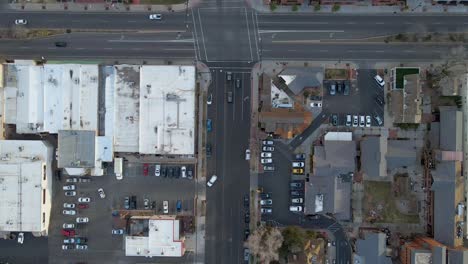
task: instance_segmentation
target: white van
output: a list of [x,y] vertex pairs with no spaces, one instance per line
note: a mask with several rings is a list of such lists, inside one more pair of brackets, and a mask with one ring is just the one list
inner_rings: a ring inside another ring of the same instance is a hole
[[374,78],[375,81],[383,88],[385,86],[385,82],[381,76],[380,75],[376,75]]
[[347,115],[346,118],[346,126],[348,126],[348,127],[352,125],[352,119],[351,115]]

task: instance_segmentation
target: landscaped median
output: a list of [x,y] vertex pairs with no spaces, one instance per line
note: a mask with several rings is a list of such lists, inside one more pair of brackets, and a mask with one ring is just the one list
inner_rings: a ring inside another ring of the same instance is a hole
[[14,28],[0,28],[0,39],[12,39],[10,40],[19,39],[26,39],[41,38],[64,34],[66,33],[66,29],[29,29],[22,27],[16,27]]

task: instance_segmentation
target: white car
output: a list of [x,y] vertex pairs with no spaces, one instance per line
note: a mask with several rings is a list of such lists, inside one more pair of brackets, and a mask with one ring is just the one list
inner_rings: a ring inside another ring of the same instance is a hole
[[161,165],[157,164],[155,166],[155,176],[158,176],[158,178],[161,174]]
[[291,202],[294,203],[303,203],[303,198],[295,198],[291,199]]
[[76,223],[87,223],[89,222],[89,218],[87,217],[77,217],[76,219]]
[[162,15],[160,14],[150,14],[149,17],[150,20],[160,20],[162,19]]
[[262,152],[261,155],[262,158],[271,158],[272,157],[272,153],[270,152]]
[[115,235],[122,235],[124,234],[124,230],[122,229],[112,229],[112,234]]
[[65,215],[76,215],[76,211],[74,210],[64,210],[61,212]]
[[274,142],[270,140],[266,140],[262,141],[262,144],[265,145],[271,145],[269,146],[274,145]]
[[261,208],[261,214],[271,214],[272,212],[272,208]]
[[274,166],[270,166],[264,165],[266,166],[263,166],[264,171],[274,171],[275,169],[275,167]]
[[365,116],[360,116],[360,120],[359,125],[360,127],[364,127],[365,125]]
[[289,210],[292,212],[301,212],[302,210],[302,206],[290,206]]
[[168,201],[163,201],[163,212],[166,214],[168,214],[169,210],[168,209]]
[[320,102],[313,102],[309,104],[311,105],[309,106],[314,107],[322,107],[322,103]]
[[104,199],[106,196],[104,191],[103,188],[100,188],[97,190],[100,197],[100,198]]
[[24,233],[22,232],[18,234],[17,242],[20,244],[23,244],[24,242]]
[[292,167],[295,168],[301,168],[305,167],[305,163],[303,162],[292,162]]
[[216,175],[212,175],[210,179],[207,183],[208,188],[209,187],[212,187],[215,182],[216,182],[217,178],[217,177]]
[[63,240],[63,244],[74,244],[75,243],[75,239],[73,238],[68,238]]
[[183,166],[181,168],[181,176],[182,178],[186,178],[187,176],[186,172],[186,168],[187,167]]
[[65,185],[64,187],[63,185],[63,190],[70,191],[71,190],[72,191],[76,189],[75,185]]
[[74,191],[66,191],[65,194],[65,196],[76,196],[76,192]]
[[65,208],[71,209],[75,208],[76,205],[73,203],[64,203],[63,206]]
[[63,225],[63,229],[74,229],[75,228],[75,224],[70,224],[64,223]]
[[370,116],[366,116],[366,127],[371,127],[371,117]]
[[210,94],[207,99],[207,105],[211,105],[212,103],[212,98],[213,98],[212,94]]
[[263,146],[262,148],[262,152],[263,151],[271,152],[274,151],[274,147],[272,146]]
[[374,78],[375,81],[382,87],[386,86],[385,85],[385,82],[381,76],[380,75],[376,75]]
[[262,159],[260,160],[262,164],[269,164],[273,162],[274,161],[270,158],[265,158],[267,159]]
[[353,125],[351,126],[356,127],[358,127],[358,122],[359,124],[358,120],[358,116],[357,115],[353,115]]
[[76,248],[78,250],[87,250],[88,248],[88,246],[86,245],[76,245],[75,249]]
[[245,160],[250,160],[250,158],[251,154],[250,149],[246,149],[245,154]]
[[66,179],[66,182],[69,183],[74,183],[78,182],[78,179],[76,178],[70,178]]
[[88,203],[92,200],[88,197],[79,197],[78,200],[78,202],[83,203]]
[[268,199],[264,200],[261,200],[260,203],[261,205],[265,205],[269,206],[272,205],[272,199]]
[[16,19],[15,22],[16,25],[26,25],[27,24],[27,20],[23,19]]

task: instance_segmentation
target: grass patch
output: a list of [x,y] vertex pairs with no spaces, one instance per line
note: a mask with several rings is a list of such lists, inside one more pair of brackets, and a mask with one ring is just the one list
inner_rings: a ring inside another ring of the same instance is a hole
[[56,35],[60,35],[65,33],[67,31],[61,29],[57,30],[41,29],[28,29],[24,27],[12,27],[14,28],[4,29],[0,29],[0,39],[24,39],[41,38]]
[[400,128],[404,130],[411,130],[409,129],[416,130],[419,126],[419,124],[415,123],[395,123],[395,126]]
[[325,79],[334,79],[338,80],[343,79],[347,79],[347,70],[345,69],[325,69]]
[[158,5],[170,5],[181,4],[187,2],[184,0],[140,0],[140,4]]
[[397,68],[396,71],[396,88],[399,89],[403,89],[404,87],[404,76],[407,75],[415,74],[419,74],[419,69],[417,68]]
[[393,191],[391,182],[375,181],[364,181],[364,194],[363,205],[367,220],[374,219],[369,222],[394,223],[419,223],[419,215],[407,215],[400,212],[396,206],[396,200]]

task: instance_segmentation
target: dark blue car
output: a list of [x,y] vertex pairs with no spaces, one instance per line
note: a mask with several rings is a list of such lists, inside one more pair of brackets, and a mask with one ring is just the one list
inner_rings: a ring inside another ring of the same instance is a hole
[[212,120],[211,119],[207,119],[207,131],[210,132],[212,131]]
[[181,210],[182,205],[181,200],[178,200],[176,204],[176,208],[177,212],[180,212]]

